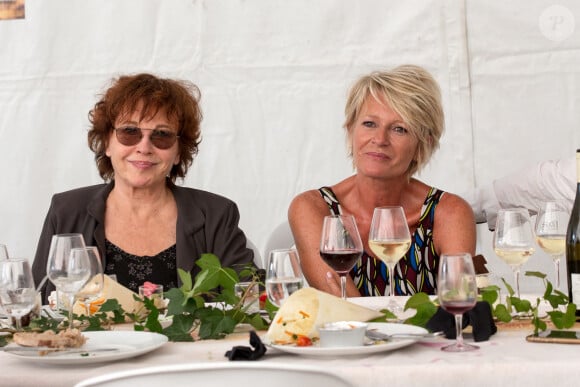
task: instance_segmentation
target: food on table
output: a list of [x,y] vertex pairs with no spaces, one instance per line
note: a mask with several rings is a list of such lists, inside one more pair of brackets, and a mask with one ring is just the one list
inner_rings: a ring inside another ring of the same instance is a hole
[[51,330],[43,332],[18,332],[13,335],[14,342],[19,345],[29,347],[44,347],[61,349],[70,348],[78,348],[85,344],[86,340],[86,337],[82,335],[81,331],[77,329],[67,329],[57,333]]
[[[134,312],[138,309],[142,309],[142,305],[133,298],[133,297],[138,295],[129,289],[110,278],[108,275],[104,275],[104,283],[101,296],[90,303],[91,313],[96,313],[104,302],[109,299],[116,299],[124,310],[128,312]],[[86,315],[86,310],[82,302],[76,301],[74,307],[73,312],[78,315]],[[56,306],[55,303],[56,299],[52,295],[49,298],[50,305],[53,310]],[[63,304],[65,308],[69,308],[66,300],[62,299]]]
[[266,336],[271,343],[278,344],[303,344],[307,341],[303,337],[309,338],[311,342],[319,340],[319,327],[326,323],[349,320],[354,321],[367,321],[382,316],[380,312],[357,305],[330,294],[319,291],[313,288],[303,288],[292,294],[280,308],[273,319]]

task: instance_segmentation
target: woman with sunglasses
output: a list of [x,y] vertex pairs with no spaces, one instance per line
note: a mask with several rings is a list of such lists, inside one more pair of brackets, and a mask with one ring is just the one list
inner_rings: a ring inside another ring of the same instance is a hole
[[[46,275],[46,266],[52,235],[66,233],[83,233],[86,244],[98,246],[106,274],[115,274],[119,282],[135,292],[146,281],[163,285],[165,290],[179,286],[178,268],[191,272],[193,278],[199,270],[195,262],[203,253],[213,253],[221,259],[221,265],[240,269],[253,261],[253,251],[246,247],[246,237],[238,226],[239,212],[235,203],[223,197],[204,191],[177,186],[174,181],[184,178],[198,150],[202,115],[199,104],[199,91],[195,85],[186,82],[160,78],[149,74],[118,77],[89,113],[92,126],[88,133],[88,145],[94,153],[98,170],[105,183],[57,194],[53,196],[38,245],[33,267],[36,284]],[[48,283],[42,290],[44,298],[55,288]]]

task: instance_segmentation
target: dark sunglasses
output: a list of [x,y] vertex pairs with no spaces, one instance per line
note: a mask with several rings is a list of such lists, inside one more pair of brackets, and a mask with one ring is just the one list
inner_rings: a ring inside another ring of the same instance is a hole
[[126,127],[115,128],[116,136],[117,140],[123,145],[128,146],[132,146],[138,144],[143,137],[143,131],[147,130],[151,131],[150,138],[151,143],[157,148],[164,150],[170,148],[176,141],[179,137],[172,131],[160,129],[144,129],[133,126],[128,126]]

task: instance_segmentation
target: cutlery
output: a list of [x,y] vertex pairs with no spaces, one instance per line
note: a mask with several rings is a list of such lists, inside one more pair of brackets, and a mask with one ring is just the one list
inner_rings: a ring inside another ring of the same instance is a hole
[[92,348],[75,348],[67,349],[47,347],[35,347],[13,346],[0,347],[0,351],[13,353],[24,352],[38,352],[40,353],[45,352],[45,355],[55,356],[71,354],[80,353],[112,352],[119,351],[119,348],[110,347]]
[[368,329],[365,334],[367,338],[374,340],[384,340],[386,341],[394,339],[418,339],[426,339],[433,338],[444,335],[444,331],[421,333],[395,333],[389,334],[378,331],[373,329]]

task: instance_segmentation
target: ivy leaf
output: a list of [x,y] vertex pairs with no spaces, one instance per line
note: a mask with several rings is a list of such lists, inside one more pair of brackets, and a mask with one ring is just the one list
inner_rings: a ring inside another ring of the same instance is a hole
[[576,307],[574,304],[568,304],[567,308],[565,313],[558,310],[551,311],[547,312],[551,319],[551,320],[558,329],[564,329],[573,327],[576,321],[576,315],[575,317]]
[[511,304],[515,309],[516,311],[520,313],[524,312],[528,312],[532,310],[531,304],[530,301],[516,297],[512,296],[513,297],[509,297]]
[[232,333],[236,325],[236,321],[232,318],[230,316],[224,315],[223,311],[212,308],[198,309],[200,324],[199,335],[200,339],[219,339],[230,333]]
[[404,306],[404,310],[412,309],[416,309],[415,315],[407,319],[405,322],[411,324],[423,327],[425,327],[427,323],[437,311],[437,306],[433,303],[428,295],[424,293],[418,293],[411,296]]
[[535,271],[526,271],[525,274],[525,276],[536,277],[541,279],[545,279],[547,276],[547,275],[541,272]]
[[194,294],[208,292],[216,288],[221,287],[228,289],[233,287],[235,283],[239,282],[239,278],[236,272],[230,268],[222,268],[219,260],[214,254],[203,254],[199,260],[195,262],[201,269],[196,278],[192,291]]
[[192,280],[190,273],[180,268],[178,270],[178,274],[182,283],[182,288],[181,286],[182,291],[186,292],[190,292],[191,291],[193,287]]
[[512,287],[508,284],[504,278],[501,279],[508,292],[508,294],[509,296],[513,296],[515,293]]
[[508,322],[512,320],[511,314],[507,307],[503,304],[499,304],[495,307],[494,312],[494,316],[500,321],[504,322]]
[[195,319],[193,315],[175,315],[173,317],[172,324],[163,330],[162,333],[167,336],[170,341],[189,342],[193,341],[193,337],[192,337],[190,332],[192,331]]
[[499,297],[499,287],[494,285],[490,285],[492,286],[488,286],[481,289],[481,296],[482,300],[488,302],[489,305],[493,307],[493,306],[498,299]]

